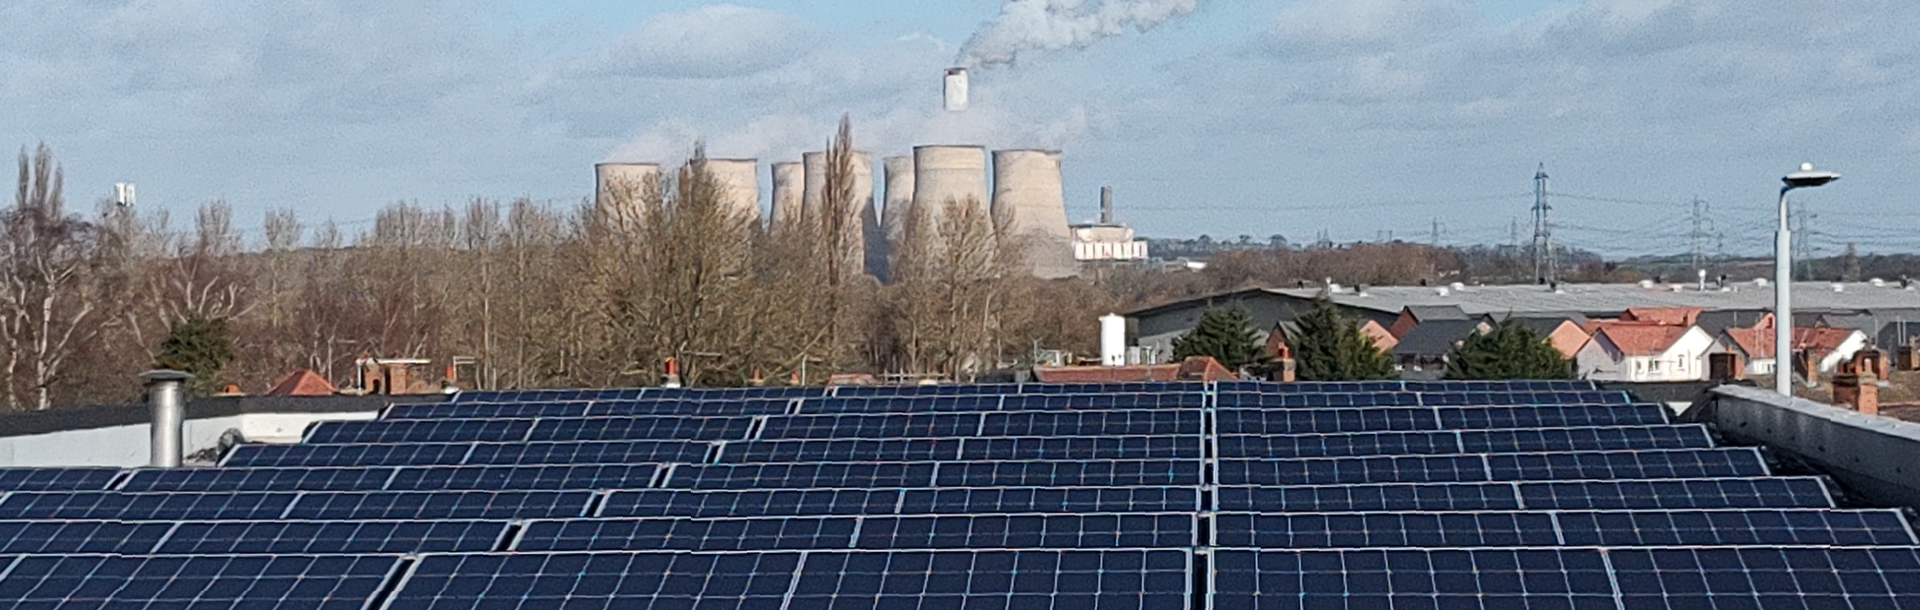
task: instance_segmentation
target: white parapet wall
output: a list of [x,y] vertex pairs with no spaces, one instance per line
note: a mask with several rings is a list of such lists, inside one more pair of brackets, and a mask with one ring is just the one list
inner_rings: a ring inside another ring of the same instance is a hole
[[[84,407],[43,412],[0,415],[0,467],[140,467],[149,465],[150,424],[146,405]],[[268,397],[222,398],[190,401],[183,427],[182,448],[187,457],[219,447],[223,435],[235,431],[248,443],[297,443],[312,424],[324,421],[365,420],[377,418],[390,398],[406,401],[433,400],[441,397],[340,397],[304,398]]]

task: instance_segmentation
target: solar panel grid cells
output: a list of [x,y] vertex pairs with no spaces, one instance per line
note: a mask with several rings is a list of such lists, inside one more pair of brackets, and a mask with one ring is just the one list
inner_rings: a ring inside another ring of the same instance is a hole
[[1199,509],[1199,491],[1194,487],[1153,487],[1107,488],[1088,487],[1084,488],[1034,488],[906,490],[902,495],[898,510],[899,514],[937,514],[1147,512],[1195,511]]
[[367,491],[384,489],[400,468],[390,467],[358,468],[344,467],[323,468],[256,468],[144,470],[135,472],[120,489],[132,492],[173,491]]
[[942,487],[1112,487],[1200,485],[1202,463],[1196,460],[1112,460],[1103,461],[953,462],[940,464],[933,485]]
[[1494,480],[1656,479],[1765,476],[1770,474],[1759,454],[1750,448],[1726,449],[1615,451],[1488,455],[1486,459]]
[[1291,458],[1335,457],[1385,455],[1424,455],[1464,453],[1455,432],[1381,432],[1375,433],[1293,435],[1224,435],[1219,437],[1219,453],[1222,458],[1246,457]]
[[900,414],[799,416],[770,418],[760,435],[760,439],[856,439],[931,438],[975,436],[980,434],[982,414],[970,413],[966,414]]
[[1194,409],[1171,410],[1167,409],[1062,412],[1007,412],[987,414],[980,436],[999,437],[1026,436],[1056,437],[1075,436],[1139,436],[1162,435],[1199,435],[1202,431],[1202,412]]
[[1547,406],[1440,407],[1437,411],[1441,428],[1466,430],[1487,429],[1505,429],[1659,425],[1667,423],[1662,407],[1655,405],[1604,405],[1567,404]]
[[1342,551],[1216,551],[1213,607],[1270,609],[1323,608],[1562,608],[1576,610],[1609,610],[1617,608],[1606,566],[1599,551],[1571,550],[1354,550]]
[[1900,514],[1892,511],[1836,511],[1798,509],[1782,510],[1619,512],[1565,512],[1556,516],[1566,544],[1572,546],[1727,546],[1736,545],[1769,546],[1828,545],[1845,546],[1912,545],[1916,543]]
[[934,482],[935,462],[912,463],[878,463],[755,464],[743,465],[682,466],[673,470],[665,486],[689,489],[761,489],[784,488],[796,489],[928,487]]
[[600,417],[673,415],[678,416],[746,416],[784,414],[790,407],[790,398],[758,398],[731,400],[682,399],[650,399],[611,401],[598,401],[578,416]]
[[116,554],[145,554],[152,550],[167,534],[173,524],[161,522],[138,523],[106,521],[0,521],[0,555],[27,554],[72,554],[93,553]]
[[963,439],[959,460],[1103,460],[1126,459],[1194,459],[1202,457],[1202,436],[1177,436],[1039,437],[999,437]]
[[550,402],[478,402],[399,404],[388,409],[383,419],[390,420],[474,419],[528,419],[548,417],[586,417],[591,401],[554,401]]
[[1294,435],[1298,434],[1438,430],[1440,426],[1433,409],[1421,407],[1413,408],[1382,407],[1369,409],[1309,409],[1295,410],[1219,409],[1216,414],[1219,435]]
[[226,467],[332,467],[355,466],[453,465],[463,464],[474,443],[402,443],[398,444],[301,444],[285,445],[245,444],[234,447],[222,465]]
[[1488,480],[1487,471],[1482,455],[1435,455],[1431,456],[1377,456],[1268,460],[1224,459],[1219,461],[1219,482],[1223,485],[1316,485],[1379,483],[1472,482]]
[[631,553],[528,553],[511,555],[430,555],[422,558],[403,585],[393,595],[389,608],[411,610],[564,610],[620,608],[722,608],[738,610],[779,610],[795,579],[800,553],[701,554]]
[[693,417],[637,416],[629,417],[539,420],[526,440],[539,441],[648,440],[743,440],[754,422],[750,417]]
[[579,464],[689,463],[704,461],[711,445],[706,442],[682,441],[585,441],[579,442],[489,443],[477,444],[464,463],[476,465],[556,465]]
[[1620,594],[1621,607],[1631,610],[1693,607],[1698,608],[1907,608],[1920,596],[1920,555],[1911,547],[1867,549],[1615,549],[1607,551]]
[[19,491],[77,491],[106,489],[120,473],[119,469],[103,468],[0,468],[0,492]]
[[508,525],[505,521],[356,521],[192,522],[181,523],[153,553],[160,554],[216,555],[221,554],[405,554],[431,552],[484,552],[494,550],[506,533]]
[[1702,425],[1654,425],[1647,426],[1585,427],[1488,430],[1464,430],[1458,432],[1462,453],[1518,453],[1552,451],[1584,451],[1638,449],[1710,449],[1714,444]]
[[1514,484],[1522,501],[1528,509],[1654,509],[1677,508],[1833,508],[1833,501],[1820,480],[1811,478],[1769,478],[1736,479],[1542,482],[1526,482]]
[[658,467],[650,464],[631,465],[602,464],[593,465],[441,467],[403,468],[397,471],[384,489],[395,491],[487,490],[591,490],[647,487],[654,478]]
[[281,516],[298,496],[293,493],[127,493],[105,492],[58,492],[26,493],[12,493],[0,500],[0,519],[105,519],[165,521],[195,519],[272,519]]
[[264,556],[127,557],[123,556],[33,556],[21,558],[0,582],[0,599],[15,600],[21,608],[55,610],[110,607],[174,608],[296,608],[316,610],[362,610],[397,564],[396,556]]
[[1119,548],[1185,548],[1194,546],[1197,540],[1196,521],[1192,514],[1087,514],[1083,515],[1015,515],[868,517],[861,525],[856,546],[863,549],[1016,549],[1039,548],[1076,549]]
[[961,459],[963,439],[903,439],[899,440],[853,439],[844,440],[810,439],[805,440],[757,441],[729,445],[721,454],[720,461],[726,463],[827,462],[872,461],[949,461]]
[[498,442],[524,441],[533,424],[533,420],[501,420],[450,419],[446,420],[386,420],[317,422],[310,427],[304,443],[442,443],[479,441]]
[[324,520],[385,519],[509,519],[575,517],[583,516],[595,494],[587,491],[555,492],[472,491],[464,492],[304,493],[287,512],[286,518]]
[[1225,513],[1216,516],[1214,545],[1227,548],[1266,548],[1273,549],[1406,547],[1429,548],[1460,547],[1551,547],[1560,545],[1552,515],[1544,513],[1490,512],[1427,513],[1371,513],[1282,515]]
[[658,516],[697,517],[804,516],[892,514],[901,500],[899,491],[839,490],[699,491],[669,490],[614,491],[606,498],[599,516],[608,517]]
[[854,608],[1068,608],[1092,610],[1190,610],[1190,568],[1187,553],[1176,551],[986,551],[976,552],[809,553],[786,610],[816,610]]
[[743,551],[774,550],[843,549],[852,548],[859,523],[855,517],[786,517],[750,519],[613,519],[529,522],[513,549],[517,552],[635,550]]
[[1309,512],[1510,510],[1522,508],[1511,484],[1471,484],[1420,484],[1344,485],[1297,487],[1222,487],[1217,492],[1217,509],[1223,511]]

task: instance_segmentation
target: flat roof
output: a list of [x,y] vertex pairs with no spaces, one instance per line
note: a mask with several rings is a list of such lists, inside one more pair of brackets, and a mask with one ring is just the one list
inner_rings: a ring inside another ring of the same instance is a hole
[[[1557,291],[1544,285],[1472,285],[1461,287],[1439,286],[1370,286],[1363,295],[1351,287],[1344,287],[1330,298],[1339,305],[1396,314],[1407,307],[1455,306],[1470,315],[1497,314],[1616,314],[1631,308],[1658,307],[1698,307],[1714,310],[1772,310],[1775,291],[1773,286],[1742,282],[1721,288],[1710,286],[1704,292],[1693,285],[1656,285],[1650,288],[1637,284],[1560,284]],[[1878,286],[1868,282],[1795,282],[1792,290],[1795,311],[1845,311],[1920,308],[1920,289],[1904,289],[1892,281]],[[1198,302],[1264,293],[1306,300],[1321,295],[1321,287],[1303,288],[1256,288],[1193,298],[1128,312],[1129,316],[1144,316]]]

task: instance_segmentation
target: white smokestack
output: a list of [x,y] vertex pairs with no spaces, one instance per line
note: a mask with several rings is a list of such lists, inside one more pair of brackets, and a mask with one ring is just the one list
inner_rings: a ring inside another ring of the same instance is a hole
[[958,63],[971,66],[986,66],[1014,62],[1022,52],[1081,48],[1101,39],[1120,35],[1129,27],[1144,32],[1168,20],[1194,12],[1200,0],[1004,0],[1000,14],[973,34],[960,50]]
[[1109,314],[1099,318],[1100,322],[1100,337],[1101,361],[1103,366],[1124,366],[1126,362],[1126,322],[1125,318],[1115,314]]
[[945,70],[944,87],[944,108],[950,112],[961,112],[967,109],[969,101],[969,75],[967,69],[960,67],[956,67]]

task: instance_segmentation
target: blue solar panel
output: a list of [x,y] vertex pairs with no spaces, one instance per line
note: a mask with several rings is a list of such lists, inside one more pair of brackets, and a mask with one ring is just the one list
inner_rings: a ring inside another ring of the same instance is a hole
[[1616,610],[1614,591],[1602,552],[1595,550],[1403,550],[1218,551],[1214,555],[1214,605],[1220,608],[1561,608],[1573,610]]
[[1217,509],[1223,511],[1309,512],[1399,511],[1460,511],[1515,510],[1523,507],[1512,485],[1503,483],[1457,483],[1453,484],[1402,484],[1265,487],[1222,487],[1217,490]]
[[1197,391],[1118,394],[1036,394],[902,397],[838,397],[805,399],[799,404],[798,414],[852,414],[1014,411],[1081,410],[1122,410],[1176,408],[1198,408],[1206,406],[1206,394]]
[[1309,408],[1399,406],[1421,406],[1419,394],[1400,392],[1337,393],[1283,393],[1227,392],[1223,391],[1217,395],[1217,406],[1224,408]]
[[1261,410],[1257,409],[1219,409],[1216,414],[1218,433],[1224,435],[1283,435],[1391,431],[1416,431],[1437,430],[1441,428],[1435,409],[1423,407],[1408,407],[1396,408],[1383,407],[1368,409]]
[[509,442],[526,440],[535,420],[500,420],[450,419],[446,420],[385,420],[363,421],[329,421],[314,424],[308,429],[304,443],[443,443],[480,441]]
[[355,468],[350,467],[327,468],[236,468],[144,470],[135,472],[120,489],[130,492],[179,491],[363,491],[384,489],[399,468],[389,467]]
[[711,443],[695,441],[631,441],[535,442],[529,443],[478,443],[465,463],[476,465],[608,464],[641,463],[704,462],[711,447]]
[[650,485],[658,468],[650,464],[598,464],[594,465],[381,467],[373,468],[251,468],[142,471],[129,480],[123,489],[131,491],[379,491],[616,489],[646,487]]
[[1911,545],[1916,543],[1899,513],[1891,511],[1836,511],[1812,509],[1742,509],[1738,510],[1499,512],[1378,512],[1274,514],[1218,513],[1213,545],[1230,548],[1382,548],[1610,546],[1614,547],[1768,545],[1790,546]]
[[1058,514],[1063,513],[1130,512],[1192,512],[1200,509],[1200,493],[1196,487],[1156,487],[1110,488],[1085,487],[1077,488],[1015,488],[878,490],[848,489],[713,491],[667,490],[616,491],[607,496],[601,514],[605,516],[661,516],[712,517],[824,515]]
[[1200,458],[1203,450],[1201,437],[1122,436],[1118,437],[989,437],[871,440],[865,439],[843,440],[816,439],[728,443],[720,453],[719,461],[726,463],[808,462],[829,461],[963,461],[986,460],[1083,460]]
[[560,551],[664,550],[710,551],[840,549],[851,548],[862,523],[857,517],[781,517],[704,519],[672,518],[604,519],[529,522],[512,549],[521,552]]
[[109,492],[45,492],[41,493],[13,493],[0,500],[0,519],[81,519],[170,521],[201,519],[229,519],[262,520],[280,518],[300,496],[295,493],[131,493]]
[[820,609],[858,607],[978,608],[1098,608],[1102,610],[1190,610],[1191,565],[1184,551],[1025,551],[847,552],[808,551],[803,562],[795,552],[711,554],[645,552],[531,553],[508,555],[433,555],[422,558],[393,599],[394,606],[420,610],[473,609],[480,600],[499,610],[564,609],[591,607]]
[[1515,483],[1522,504],[1529,509],[1654,509],[1677,508],[1830,508],[1834,506],[1831,494],[1821,479],[1803,477],[1795,478],[1768,477],[1679,480],[1538,482]]
[[359,554],[445,552],[484,552],[498,549],[509,529],[506,521],[429,521],[354,521],[192,522],[180,523],[152,553],[159,554],[217,555],[222,554]]
[[465,491],[461,492],[353,492],[301,493],[297,503],[287,510],[284,518],[319,520],[494,519],[522,519],[584,516],[595,496],[593,491]]
[[1276,394],[1346,394],[1392,392],[1398,392],[1404,390],[1404,382],[1396,381],[1320,382],[1300,382],[1278,383],[1246,381],[1222,381],[1214,383],[1218,392],[1246,392]]
[[1728,448],[1722,449],[1642,450],[1587,452],[1500,454],[1485,456],[1492,480],[1652,479],[1763,476],[1771,474],[1759,452],[1752,448]]
[[1714,444],[1705,427],[1700,425],[1654,425],[1646,426],[1512,429],[1500,430],[1467,430],[1458,432],[1462,451],[1468,453],[1515,453],[1557,451],[1587,451],[1637,449],[1693,449],[1712,448]]
[[1767,548],[1613,549],[1608,552],[1613,578],[1617,582],[1620,607],[1632,610],[1663,608],[1908,608],[1920,597],[1920,549],[1909,547],[1863,549]]
[[983,414],[900,414],[860,415],[856,414],[784,417],[769,419],[759,438],[766,439],[799,439],[912,438],[976,436],[981,433]]
[[1198,544],[1197,524],[1194,514],[1177,514],[968,515],[964,516],[870,517],[862,520],[854,547],[865,549],[1014,549],[1039,548],[1078,549],[1116,548],[1187,548]]
[[105,468],[0,468],[0,492],[11,491],[58,491],[105,490],[121,472],[117,469]]
[[1199,410],[1159,410],[1044,412],[1007,412],[952,414],[829,415],[770,418],[760,437],[765,439],[884,438],[910,438],[988,436],[1124,436],[1201,434],[1201,414]]
[[475,419],[529,419],[549,417],[584,417],[593,401],[535,402],[467,402],[398,404],[391,406],[382,417],[386,420]]
[[661,516],[684,517],[715,517],[877,515],[896,513],[901,501],[901,490],[815,490],[692,491],[688,490],[640,490],[618,491],[608,494],[598,516],[611,517]]
[[1747,509],[1712,511],[1561,512],[1554,515],[1566,545],[1623,547],[1646,546],[1851,546],[1919,544],[1900,513],[1891,510]]
[[552,419],[540,420],[526,440],[538,441],[643,440],[696,440],[703,441],[744,439],[754,421],[749,417],[716,418],[644,416],[574,419]]
[[792,489],[829,488],[873,488],[928,487],[934,482],[936,462],[897,462],[893,463],[839,463],[678,466],[669,471],[664,487],[695,489],[725,489],[788,488]]
[[1561,545],[1553,515],[1542,512],[1402,512],[1386,513],[1357,512],[1353,513],[1289,514],[1219,513],[1214,520],[1216,531],[1212,541],[1215,546],[1230,548],[1262,548],[1285,549],[1305,548],[1468,547],[1548,547]]
[[117,554],[143,554],[152,550],[173,528],[173,524],[160,522],[74,521],[0,521],[0,555],[27,554],[74,554],[94,553]]
[[1096,461],[826,463],[678,466],[669,473],[665,487],[696,489],[821,488],[948,487],[1016,487],[1087,486],[1110,487],[1200,484],[1200,462],[1196,460],[1112,460]]
[[475,443],[399,443],[395,444],[246,444],[235,446],[221,464],[226,467],[323,467],[431,465],[456,465],[465,463]]
[[738,400],[674,399],[649,399],[630,401],[598,401],[585,411],[584,415],[595,417],[660,415],[695,416],[735,416],[776,415],[788,413],[795,399],[785,398],[761,398]]
[[1568,405],[1544,407],[1444,407],[1438,409],[1441,427],[1449,429],[1485,429],[1659,425],[1668,423],[1664,408],[1658,405],[1622,405]]
[[16,561],[0,581],[0,598],[14,602],[16,608],[40,610],[72,610],[106,608],[139,608],[191,610],[253,608],[299,608],[305,610],[363,610],[398,564],[397,556],[302,556],[298,555],[139,557],[100,555],[69,555],[65,556],[25,556]]

